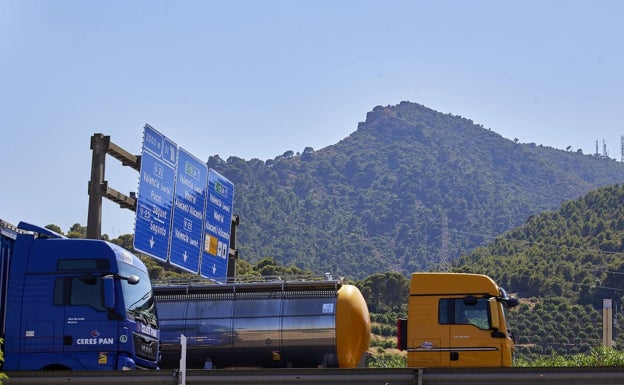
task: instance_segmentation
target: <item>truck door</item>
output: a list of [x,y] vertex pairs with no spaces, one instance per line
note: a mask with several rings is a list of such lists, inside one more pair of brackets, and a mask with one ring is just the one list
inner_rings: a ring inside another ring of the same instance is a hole
[[492,338],[492,332],[489,320],[489,307],[487,298],[477,298],[473,296],[469,296],[461,298],[454,298],[449,305],[452,316],[450,323],[450,351],[449,358],[451,367],[470,367],[501,366],[501,338]]
[[449,354],[450,342],[449,340],[451,325],[447,322],[449,305],[446,299],[440,300],[438,296],[410,296],[410,309],[419,309],[416,311],[411,311],[408,316],[408,367],[449,367]]
[[116,358],[113,353],[118,349],[117,332],[117,322],[108,319],[108,314],[103,301],[103,291],[102,278],[83,276],[63,277],[57,279],[58,290],[62,290],[63,295],[54,298],[64,304],[65,314],[63,336],[63,350],[67,359],[79,368],[89,370],[114,369]]
[[43,354],[53,354],[61,350],[62,316],[62,308],[52,306],[49,294],[53,285],[53,279],[44,275],[28,275],[24,285],[24,293],[21,297],[22,321],[22,328],[21,335],[23,336],[21,350],[25,353],[37,353],[33,355],[23,355],[29,357],[28,363],[22,359],[22,367],[39,369],[50,363],[44,358]]

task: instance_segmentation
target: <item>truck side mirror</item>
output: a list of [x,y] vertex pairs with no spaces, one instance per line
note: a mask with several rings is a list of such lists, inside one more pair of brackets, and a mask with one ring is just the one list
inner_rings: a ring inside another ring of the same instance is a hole
[[500,330],[499,314],[498,301],[494,298],[490,298],[488,301],[490,317],[491,328],[493,329]]
[[125,278],[130,285],[136,285],[138,282],[139,284],[140,278],[137,276],[135,275],[131,275]]
[[106,276],[102,278],[104,293],[104,302],[105,308],[109,309],[113,309],[115,306],[115,300],[114,279],[112,276]]
[[505,303],[506,307],[511,308],[515,307],[519,305],[519,300],[515,297],[511,296],[513,297],[509,297]]

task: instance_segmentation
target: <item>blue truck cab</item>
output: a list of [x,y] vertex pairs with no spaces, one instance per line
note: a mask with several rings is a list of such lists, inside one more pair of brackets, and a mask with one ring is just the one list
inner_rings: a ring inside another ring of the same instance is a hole
[[151,284],[146,267],[136,256],[119,246],[102,240],[67,238],[50,230],[22,222],[16,227],[0,220],[0,337],[4,339],[4,370],[113,370],[156,369],[160,355],[159,342],[160,336]]

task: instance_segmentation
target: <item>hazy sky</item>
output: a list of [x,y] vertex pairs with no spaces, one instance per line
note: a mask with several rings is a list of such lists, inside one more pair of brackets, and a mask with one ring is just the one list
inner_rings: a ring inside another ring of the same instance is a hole
[[[126,1],[0,0],[0,162],[3,176],[0,188],[0,218],[16,223],[21,220],[43,225],[55,223],[65,231],[76,222],[86,226],[91,159],[90,138],[95,132],[110,135],[112,141],[134,154],[140,154],[143,128],[147,122],[201,160],[211,156],[271,159],[287,151],[301,152],[308,145],[318,150],[347,137],[376,105],[391,105],[410,100],[441,112],[464,116],[510,139],[594,153],[596,142],[605,140],[610,157],[621,159],[620,138],[624,133],[624,48],[624,1],[466,1],[265,0],[259,1]],[[133,232],[134,214],[105,199],[102,232],[114,236]],[[108,156],[106,176],[110,186],[122,192],[136,191],[139,175]]]

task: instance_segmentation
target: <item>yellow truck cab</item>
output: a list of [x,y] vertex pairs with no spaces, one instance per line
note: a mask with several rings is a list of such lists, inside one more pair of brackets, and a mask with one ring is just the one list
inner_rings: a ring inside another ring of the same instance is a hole
[[512,355],[515,344],[513,336],[508,328],[503,307],[516,307],[518,303],[516,298],[511,297],[490,278],[484,275],[457,273],[412,273],[407,319],[399,319],[398,324],[398,344],[400,350],[407,350],[407,367],[508,367],[512,365]]

